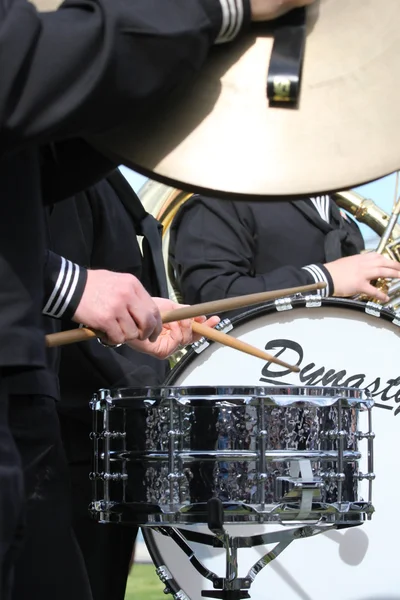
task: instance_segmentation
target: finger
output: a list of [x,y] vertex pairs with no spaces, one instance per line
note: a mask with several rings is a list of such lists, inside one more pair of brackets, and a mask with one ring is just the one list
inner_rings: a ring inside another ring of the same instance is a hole
[[118,318],[118,323],[120,328],[124,335],[125,340],[134,340],[139,338],[139,331],[135,321],[127,309],[122,316]]
[[382,266],[392,268],[396,270],[396,271],[400,271],[400,263],[385,256],[382,256],[381,259],[381,263],[380,263]]
[[205,322],[207,319],[208,318],[204,315],[202,315],[200,316],[195,317],[192,319],[201,324],[205,323]]
[[148,339],[152,342],[154,342],[160,334],[162,330],[162,324],[161,315],[155,303],[154,303],[149,296],[150,301],[145,303],[141,302],[141,303],[130,304],[128,307],[128,312],[135,323],[138,331],[138,339],[143,340]]
[[162,328],[161,317],[157,320],[153,310],[150,311],[142,306],[137,307],[133,306],[134,307],[129,306],[128,311],[132,321],[136,324],[137,332],[136,338],[142,341],[148,339],[151,341],[155,341],[160,333]]
[[366,284],[361,291],[361,292],[366,294],[368,296],[375,298],[381,302],[387,302],[389,301],[389,297],[382,291],[370,284]]
[[193,342],[192,319],[187,319],[183,320],[178,322],[178,323],[180,330],[181,338],[181,342],[179,343],[185,346],[192,343]]
[[147,291],[139,281],[135,279],[132,285],[132,296],[128,306],[129,312],[135,321],[139,332],[138,339],[143,340],[148,339],[152,342],[154,342],[160,334],[162,330],[162,324],[161,315],[158,307]]
[[382,278],[395,279],[399,277],[399,272],[398,270],[391,267],[381,267],[379,268],[375,268],[372,272],[368,278],[368,279],[373,280],[373,279]]
[[215,327],[220,321],[220,317],[216,316],[212,316],[205,321],[204,324],[205,325],[209,327]]
[[124,333],[120,326],[118,321],[115,319],[103,327],[104,333],[100,340],[106,344],[113,345],[117,345],[125,343],[126,338]]

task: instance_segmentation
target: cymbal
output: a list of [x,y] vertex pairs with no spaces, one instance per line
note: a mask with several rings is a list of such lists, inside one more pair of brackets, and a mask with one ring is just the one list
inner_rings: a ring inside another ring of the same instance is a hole
[[383,176],[400,168],[400,113],[397,105],[400,89],[400,53],[400,0],[320,0],[307,9],[307,35],[299,103],[297,108],[270,107],[266,95],[266,81],[273,40],[270,25],[258,25],[233,43],[215,47],[203,69],[191,84],[178,92],[146,121],[127,123],[111,132],[91,140],[94,145],[116,160],[144,174],[180,189],[224,195],[253,197],[309,195],[349,188]]

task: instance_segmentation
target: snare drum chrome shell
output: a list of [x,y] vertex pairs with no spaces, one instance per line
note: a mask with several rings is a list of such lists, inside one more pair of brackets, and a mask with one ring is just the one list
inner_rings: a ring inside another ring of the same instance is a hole
[[[210,498],[218,497],[224,506],[224,521],[228,523],[271,522],[283,524],[296,522],[313,523],[321,521],[344,526],[360,524],[373,510],[371,502],[358,497],[358,483],[361,478],[372,477],[372,463],[367,473],[360,473],[360,463],[358,415],[360,411],[371,410],[372,402],[368,394],[358,389],[284,386],[271,387],[193,386],[189,387],[168,386],[156,388],[102,390],[92,400],[93,416],[94,471],[91,475],[94,485],[92,509],[99,521],[165,525],[207,523],[207,503]],[[141,435],[137,437],[137,429],[129,426],[139,419],[143,424]],[[372,432],[364,432],[363,437],[372,437]]]

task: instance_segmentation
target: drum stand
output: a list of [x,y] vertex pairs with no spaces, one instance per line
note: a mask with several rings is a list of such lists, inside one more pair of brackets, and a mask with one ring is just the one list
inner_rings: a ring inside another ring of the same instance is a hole
[[[229,535],[223,527],[224,519],[222,502],[217,498],[213,498],[207,503],[208,521],[208,527],[213,535],[206,534],[172,527],[151,527],[156,531],[171,538],[187,556],[191,564],[203,577],[212,582],[215,589],[200,592],[203,597],[225,600],[239,600],[251,598],[248,591],[257,574],[283,551],[292,541],[316,535],[336,527],[331,524],[306,526],[302,526],[255,536],[243,537],[234,537]],[[226,553],[226,576],[221,578],[207,568],[197,559],[193,550],[188,542],[198,543],[218,548],[224,548]],[[249,548],[272,543],[276,543],[275,547],[264,555],[253,565],[244,578],[238,578],[238,548]],[[157,573],[162,582],[166,585],[165,593],[175,594],[168,582],[173,578],[167,568],[162,566],[157,568]],[[190,600],[182,591],[174,596],[177,600]]]

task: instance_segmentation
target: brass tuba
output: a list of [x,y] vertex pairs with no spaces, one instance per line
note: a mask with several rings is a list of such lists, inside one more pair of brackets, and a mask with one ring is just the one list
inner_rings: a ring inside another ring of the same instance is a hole
[[[380,237],[380,241],[376,250],[382,254],[393,260],[400,261],[400,226],[397,222],[400,206],[400,202],[398,201],[391,215],[385,212],[370,199],[365,198],[356,192],[350,190],[336,193],[332,195],[338,206],[346,211],[354,217],[357,221],[366,225]],[[394,280],[385,288],[383,282],[378,282],[387,293],[390,299],[385,306],[394,310],[400,306],[400,280]]]
[[[394,215],[390,216],[372,201],[353,191],[342,191],[332,195],[338,206],[353,216],[357,221],[366,225],[381,238],[382,253],[394,260],[400,261],[400,225],[396,223]],[[182,204],[191,197],[192,193],[184,192],[179,190],[151,180],[147,180],[140,190],[138,194],[146,210],[159,220],[163,226],[163,252],[167,273],[167,277],[170,296],[173,300],[179,301],[180,299],[171,267],[168,262],[168,254],[170,227],[173,219]],[[390,301],[386,306],[395,310],[400,306],[400,280],[396,280],[391,283],[388,293]]]

